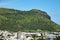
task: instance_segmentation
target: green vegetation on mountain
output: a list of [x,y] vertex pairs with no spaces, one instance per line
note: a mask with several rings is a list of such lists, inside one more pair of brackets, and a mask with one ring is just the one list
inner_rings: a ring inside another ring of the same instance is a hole
[[40,10],[34,9],[33,9],[29,11],[24,11],[12,9],[4,8],[0,8],[0,29],[3,30],[16,31],[26,31],[24,30],[29,31],[34,31],[38,30],[47,31],[60,31],[60,26],[55,23],[52,21],[51,22],[51,17],[45,12]]

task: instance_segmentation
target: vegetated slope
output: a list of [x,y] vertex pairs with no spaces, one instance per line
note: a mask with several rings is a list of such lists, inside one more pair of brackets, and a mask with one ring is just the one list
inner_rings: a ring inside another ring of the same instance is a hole
[[16,31],[26,31],[24,30],[30,31],[34,31],[32,30],[37,31],[37,29],[44,31],[60,31],[60,29],[59,25],[58,25],[52,21],[51,20],[50,16],[45,12],[40,10],[34,9],[33,9],[29,11],[24,11],[12,9],[2,8],[0,8],[0,29],[3,30]]

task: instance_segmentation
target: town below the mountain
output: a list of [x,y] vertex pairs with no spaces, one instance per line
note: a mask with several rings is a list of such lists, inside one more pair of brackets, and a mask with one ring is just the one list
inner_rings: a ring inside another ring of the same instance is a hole
[[4,30],[6,31],[0,30],[0,40],[60,40],[60,32],[20,32],[22,31],[15,32],[11,32]]

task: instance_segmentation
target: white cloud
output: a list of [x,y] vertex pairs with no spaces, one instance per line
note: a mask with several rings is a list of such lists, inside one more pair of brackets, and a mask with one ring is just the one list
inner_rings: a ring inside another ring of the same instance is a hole
[[15,3],[20,0],[8,0],[10,1],[6,0],[1,2],[0,3],[0,7],[8,6],[9,5],[13,5],[10,3]]

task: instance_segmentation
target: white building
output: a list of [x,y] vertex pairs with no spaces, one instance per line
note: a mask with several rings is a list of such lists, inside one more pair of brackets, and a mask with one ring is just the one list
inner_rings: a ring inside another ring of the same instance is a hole
[[[43,39],[50,40],[54,40],[52,39],[57,37],[55,36],[59,36],[60,34],[57,32],[52,33],[48,33],[40,32],[41,33],[37,32],[32,33],[34,32],[19,32],[21,31],[17,32],[13,32],[3,31],[0,30],[0,38],[4,40],[36,40],[40,38],[42,35],[43,37]],[[59,34],[59,35],[55,35],[58,34]]]

